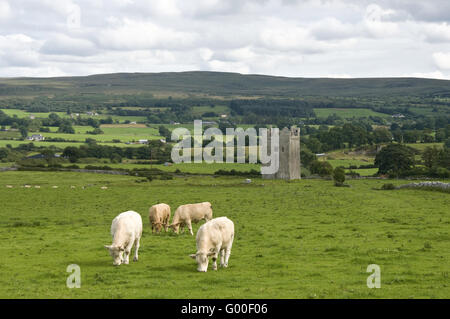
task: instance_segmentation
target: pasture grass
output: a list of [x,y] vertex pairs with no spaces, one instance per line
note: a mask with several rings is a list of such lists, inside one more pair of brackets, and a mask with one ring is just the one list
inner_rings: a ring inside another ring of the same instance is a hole
[[[0,178],[0,298],[311,298],[448,298],[450,294],[448,272],[449,256],[449,194],[410,189],[387,191],[375,190],[388,181],[396,185],[406,182],[399,180],[349,180],[350,188],[334,187],[333,182],[324,180],[278,181],[255,179],[249,184],[244,184],[242,178],[222,177],[197,177],[137,183],[135,177],[63,172],[1,172]],[[195,251],[195,238],[185,233],[178,236],[171,233],[151,234],[147,214],[149,206],[163,201],[172,207],[172,214],[178,205],[210,200],[215,217],[227,216],[235,222],[236,235],[228,269],[198,273],[195,262],[187,256]],[[109,232],[112,219],[125,210],[134,210],[142,214],[144,225],[139,262],[113,267],[111,258],[103,245],[112,243]],[[381,289],[370,289],[366,287],[367,266],[374,263],[381,266]],[[81,289],[68,289],[66,285],[68,264],[78,264],[81,268]],[[42,188],[22,188],[24,184],[38,185]],[[109,186],[105,191],[100,186]]]

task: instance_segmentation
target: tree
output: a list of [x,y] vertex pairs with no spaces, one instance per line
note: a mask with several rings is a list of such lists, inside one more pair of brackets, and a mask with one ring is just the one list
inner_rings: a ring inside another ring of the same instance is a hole
[[373,131],[373,135],[375,143],[382,143],[391,142],[392,140],[392,135],[387,129],[383,128],[378,128]]
[[54,150],[48,148],[46,149],[45,149],[40,152],[44,157],[44,159],[48,162],[46,163],[50,163],[53,159],[55,155],[55,154]]
[[25,139],[28,135],[28,128],[24,126],[20,126],[22,127],[19,127],[19,130],[22,138]]
[[165,137],[167,141],[170,141],[171,137],[171,131],[166,127],[162,125],[160,125],[159,128],[159,132],[160,136],[161,136]]
[[444,145],[446,148],[450,148],[450,137],[448,137],[444,144]]
[[325,161],[320,161],[316,160],[311,163],[310,170],[312,174],[317,174],[322,177],[329,176],[333,173],[333,168],[329,162]]
[[7,158],[9,153],[7,149],[3,148],[1,148],[0,151],[0,160],[2,160],[6,158],[6,156]]
[[376,155],[375,160],[375,166],[378,167],[378,174],[385,174],[390,173],[397,174],[404,170],[410,169],[414,164],[414,152],[408,147],[404,145],[400,144],[390,144],[385,147]]
[[66,122],[64,122],[59,126],[58,133],[75,134],[75,131],[71,124]]
[[345,170],[341,167],[336,167],[333,172],[333,179],[335,183],[336,186],[340,186],[344,184],[345,180]]
[[433,147],[426,147],[422,155],[422,159],[424,163],[424,164],[427,168],[431,168],[436,165],[439,157],[439,151],[437,147],[435,146]]
[[304,167],[309,168],[312,162],[316,161],[317,159],[316,155],[310,151],[305,147],[301,147],[300,154],[300,159],[302,167]]
[[77,162],[78,159],[82,157],[82,155],[80,149],[76,147],[70,146],[65,148],[63,153],[62,156],[67,158],[69,159],[71,163],[73,163]]

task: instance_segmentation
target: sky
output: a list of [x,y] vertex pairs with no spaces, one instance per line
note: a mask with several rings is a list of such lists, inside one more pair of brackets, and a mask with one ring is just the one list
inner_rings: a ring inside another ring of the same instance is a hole
[[156,0],[148,1],[126,0],[0,0],[0,77],[32,76],[37,77],[66,76],[121,72],[144,72],[217,71],[297,77],[330,77],[339,78],[362,77],[418,77],[450,79],[450,1],[446,0],[263,0]]

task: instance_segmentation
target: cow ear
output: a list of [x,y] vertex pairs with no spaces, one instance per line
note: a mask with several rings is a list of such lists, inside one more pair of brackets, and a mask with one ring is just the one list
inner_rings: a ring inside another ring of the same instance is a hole
[[120,246],[119,249],[119,251],[123,251],[126,249],[122,246]]
[[214,251],[210,252],[212,251],[208,252],[207,256],[209,257],[215,255],[215,252]]
[[189,257],[192,257],[190,258],[194,259],[196,258],[196,254],[190,254]]
[[111,246],[109,245],[104,245],[105,248],[109,250],[111,249]]

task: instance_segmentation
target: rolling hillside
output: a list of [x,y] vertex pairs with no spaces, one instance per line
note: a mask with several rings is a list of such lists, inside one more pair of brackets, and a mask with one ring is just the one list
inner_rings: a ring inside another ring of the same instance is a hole
[[119,93],[149,93],[156,94],[161,92],[199,96],[209,95],[214,97],[249,96],[283,97],[320,96],[431,96],[450,97],[450,81],[442,80],[411,78],[371,78],[349,79],[313,78],[294,78],[259,75],[244,75],[235,73],[205,72],[196,72],[164,73],[125,73],[107,74],[76,77],[34,78],[0,78],[0,97],[27,96],[82,93],[102,93],[106,94]]

